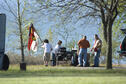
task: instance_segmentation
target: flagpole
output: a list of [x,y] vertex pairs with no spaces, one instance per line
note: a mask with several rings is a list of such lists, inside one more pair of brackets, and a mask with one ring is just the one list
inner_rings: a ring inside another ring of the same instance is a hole
[[[42,43],[43,42],[39,34],[35,28],[34,26],[34,29],[37,34],[38,35],[41,42]],[[31,24],[32,24],[32,23],[31,22]]]
[[39,34],[36,30],[34,27],[35,31],[39,37],[39,38],[42,44],[42,42],[43,42]]
[[[38,32],[36,30],[34,26],[33,26],[35,31],[39,37],[39,38],[41,42],[42,44],[43,42],[43,41],[40,36]],[[31,23],[32,25],[34,24],[32,23]]]

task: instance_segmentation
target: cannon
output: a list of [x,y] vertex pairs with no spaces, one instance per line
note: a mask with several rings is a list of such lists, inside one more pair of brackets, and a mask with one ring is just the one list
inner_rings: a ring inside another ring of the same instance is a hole
[[67,48],[64,47],[60,48],[58,53],[57,54],[57,60],[60,61],[67,61],[71,60],[72,54],[74,54],[70,51],[66,51],[66,49]]
[[[67,48],[64,47],[60,48],[60,49],[57,55],[57,61],[71,61],[71,66],[77,66],[78,64],[78,57],[77,50],[66,51],[66,49]],[[86,66],[90,66],[90,53],[87,53],[87,62]]]
[[126,57],[126,29],[121,29],[121,31],[125,34],[124,38],[121,43],[120,46],[120,51],[116,51],[118,52],[120,56],[122,56]]
[[[73,66],[77,66],[78,64],[78,57],[77,50],[66,51],[66,49],[67,48],[63,47],[62,48],[61,47],[56,55],[52,54],[52,61],[51,59],[52,63],[51,65],[54,66],[57,64],[59,64],[59,61],[70,61],[70,65]],[[88,54],[88,67],[90,63],[89,61],[90,57],[89,59],[90,56]]]
[[8,70],[9,66],[9,59],[7,55],[5,53],[5,41],[6,27],[6,15],[4,14],[0,14],[0,70]]
[[59,64],[59,61],[67,61],[65,62],[70,61],[71,61],[71,65],[75,65],[74,66],[78,65],[78,61],[77,50],[68,51],[67,52],[65,47],[61,47],[58,52],[57,54],[52,53],[51,65],[54,66],[57,64]]
[[[69,65],[73,66],[77,66],[78,64],[78,57],[77,50],[66,51],[66,49],[67,48],[63,47],[62,48],[61,47],[56,55],[53,53],[52,54],[52,59],[49,61],[51,61],[51,65],[54,66],[57,64],[59,64],[59,61],[70,61],[71,64]],[[87,64],[86,65],[87,67],[90,66],[90,53],[87,53]]]

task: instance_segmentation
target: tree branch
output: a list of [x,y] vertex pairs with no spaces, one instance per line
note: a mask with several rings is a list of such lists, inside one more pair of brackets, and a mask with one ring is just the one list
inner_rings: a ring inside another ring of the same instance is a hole
[[115,15],[112,19],[113,23],[118,14],[118,9],[116,7],[115,14]]
[[116,1],[113,7],[112,12],[113,12],[117,9],[119,0],[116,0]]
[[113,0],[111,0],[111,3],[110,10],[112,10],[113,4]]
[[6,3],[6,4],[9,10],[9,12],[11,12],[13,16],[17,19],[17,17],[13,11],[10,6],[6,0],[3,1]]
[[78,5],[84,6],[88,8],[92,9],[96,11],[101,11],[93,7],[89,6],[85,4],[80,4]]

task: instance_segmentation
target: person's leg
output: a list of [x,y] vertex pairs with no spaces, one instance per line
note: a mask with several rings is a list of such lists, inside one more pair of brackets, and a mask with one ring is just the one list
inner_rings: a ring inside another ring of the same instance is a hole
[[85,66],[86,68],[87,64],[87,49],[86,48],[82,51],[84,51],[83,60],[83,66]]
[[82,57],[83,51],[82,47],[79,52],[78,61],[80,66],[83,66],[82,61]]
[[99,66],[99,59],[101,51],[102,50],[98,50],[96,53],[94,61],[94,66],[97,67]]
[[54,54],[54,58],[53,61],[54,59],[53,63],[54,61],[54,66],[56,66],[56,54]]
[[44,60],[44,64],[46,67],[46,53],[44,53],[43,60]]
[[46,57],[47,61],[46,59],[47,63],[47,67],[48,66],[50,59],[50,53],[47,53]]
[[48,62],[46,60],[45,62],[45,66],[48,66]]
[[45,61],[45,66],[48,66],[48,63],[46,58]]
[[44,65],[46,65],[46,61],[44,61]]
[[55,60],[55,54],[53,52],[51,56],[52,56],[52,66],[55,66],[56,65]]

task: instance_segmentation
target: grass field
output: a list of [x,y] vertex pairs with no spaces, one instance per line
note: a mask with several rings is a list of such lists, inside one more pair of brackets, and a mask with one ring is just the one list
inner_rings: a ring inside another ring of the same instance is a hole
[[27,71],[20,71],[18,65],[13,65],[15,66],[10,66],[9,70],[7,71],[0,71],[0,84],[126,84],[126,70],[124,69],[117,69],[109,70],[98,68],[92,68],[70,67],[52,67],[36,66],[27,66]]

